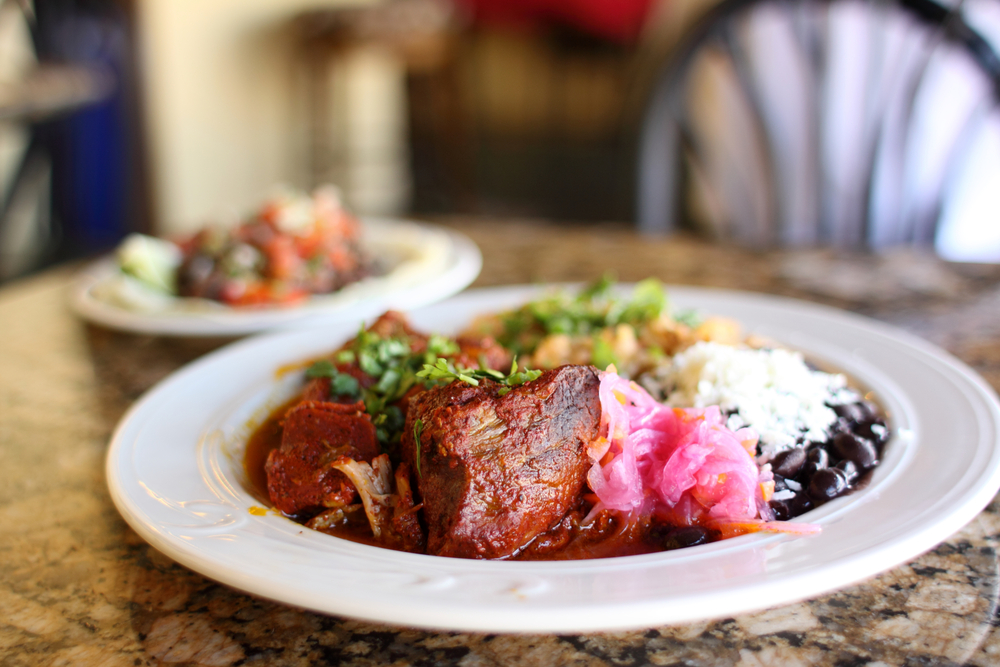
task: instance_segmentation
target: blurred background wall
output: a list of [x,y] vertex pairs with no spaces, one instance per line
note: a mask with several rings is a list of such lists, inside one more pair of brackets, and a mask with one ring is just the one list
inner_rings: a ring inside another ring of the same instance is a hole
[[[0,281],[51,263],[106,251],[131,230],[177,236],[206,223],[244,216],[279,183],[306,189],[331,181],[340,187],[348,204],[361,214],[431,216],[472,214],[576,221],[635,221],[641,125],[663,64],[719,0],[49,0],[0,0]],[[1000,42],[1000,0],[965,0],[960,13],[994,44]],[[701,197],[685,210],[691,219],[719,209],[702,196],[711,189],[685,174],[675,182]],[[873,24],[827,38],[852,53],[881,30]],[[746,49],[734,53],[736,66],[748,71],[762,62]],[[879,3],[840,0],[812,6],[876,7]],[[739,28],[719,43],[741,44]],[[980,213],[994,210],[988,197],[975,205]],[[913,5],[918,0],[885,0],[884,4]]]
[[106,248],[130,229],[143,229],[147,226],[146,205],[134,69],[132,33],[126,12],[109,3],[54,0],[34,6],[30,1],[0,0],[0,155],[0,280],[10,278],[34,267]]
[[[29,222],[4,226],[46,231],[0,244],[10,258],[0,280],[35,266],[106,250],[130,230],[179,235],[213,220],[229,220],[246,213],[280,183],[307,189],[331,181],[341,188],[349,205],[362,214],[386,215],[479,213],[577,220],[626,219],[631,215],[638,65],[649,18],[669,5],[672,24],[697,1],[481,0],[135,0],[1,0],[0,99],[20,96],[40,80],[39,70],[63,67],[91,76],[91,92],[29,113],[12,103],[0,111],[0,149],[5,201],[24,200],[25,166],[35,152],[51,172],[47,195],[37,185],[30,200],[51,202],[51,211],[7,212]],[[67,77],[51,86],[73,88]]]
[[[183,232],[210,219],[245,211],[278,182],[306,188],[330,181],[341,187],[350,206],[362,213],[379,215],[477,213],[552,217],[577,220],[626,219],[631,215],[634,129],[640,95],[637,60],[647,20],[659,7],[653,0],[623,0],[618,3],[399,0],[379,3],[297,0],[277,3],[267,0],[139,0],[135,8],[153,200],[153,219],[163,233]],[[691,13],[698,3],[671,2],[673,14]]]
[[137,0],[134,9],[147,147],[153,198],[153,216],[159,232],[181,233],[220,215],[241,213],[255,205],[276,182],[305,185],[308,180],[306,118],[297,72],[299,45],[293,19],[306,9],[344,4],[324,0]]

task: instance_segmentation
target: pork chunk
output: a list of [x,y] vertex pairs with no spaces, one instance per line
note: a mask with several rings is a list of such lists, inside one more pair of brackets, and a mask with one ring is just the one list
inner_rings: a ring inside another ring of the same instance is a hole
[[284,417],[281,445],[270,453],[265,466],[268,482],[268,492],[277,509],[288,516],[307,517],[324,509],[344,506],[351,503],[357,494],[354,486],[343,473],[332,467],[341,457],[370,462],[379,452],[375,429],[362,404],[341,404],[319,401],[304,401],[291,408]]
[[[581,493],[589,465],[585,446],[599,435],[601,411],[598,393],[599,379],[595,368],[587,366],[566,366],[544,372],[537,380],[515,388],[502,396],[501,385],[485,380],[477,387],[458,382],[426,391],[412,398],[402,439],[402,453],[416,472],[428,532],[427,553],[444,556],[491,559],[511,557],[536,537],[559,523]],[[419,448],[416,443],[415,427],[419,419]]]

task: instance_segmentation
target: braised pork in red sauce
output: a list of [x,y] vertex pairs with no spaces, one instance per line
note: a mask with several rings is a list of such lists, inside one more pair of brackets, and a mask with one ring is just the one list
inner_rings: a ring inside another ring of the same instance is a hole
[[[328,357],[328,375],[308,379],[298,400],[283,407],[251,440],[247,461],[265,461],[266,493],[278,511],[314,529],[389,548],[463,558],[558,557],[568,544],[605,539],[616,530],[606,519],[581,528],[581,520],[589,506],[582,496],[589,464],[585,445],[598,436],[601,415],[596,368],[570,365],[543,373],[538,378],[515,387],[505,384],[503,372],[481,378],[476,386],[464,382],[422,381],[399,387],[383,410],[397,410],[406,417],[395,433],[385,431],[386,416],[371,413],[359,396],[370,399],[386,379],[365,373],[361,356],[400,349],[396,342],[403,341],[409,354],[426,364],[428,348],[438,343],[411,328],[402,314],[388,312],[367,329],[369,349],[361,350],[356,338]],[[511,355],[490,338],[454,340],[442,355],[455,368],[510,369]]]
[[418,484],[428,531],[427,552],[434,555],[493,559],[510,557],[544,533],[557,526],[571,508],[577,504],[590,466],[585,446],[599,435],[601,412],[598,394],[599,379],[595,368],[587,366],[566,366],[543,373],[538,379],[502,393],[503,386],[487,380],[476,387],[458,382],[429,389],[411,400],[402,439],[402,456],[420,470]]

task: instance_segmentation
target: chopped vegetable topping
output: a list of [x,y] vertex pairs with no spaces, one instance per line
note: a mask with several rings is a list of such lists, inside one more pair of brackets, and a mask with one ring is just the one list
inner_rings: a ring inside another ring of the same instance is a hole
[[480,379],[489,379],[501,384],[500,394],[504,395],[513,387],[537,378],[542,371],[527,370],[519,371],[515,359],[509,374],[487,368],[483,363],[477,370],[456,366],[454,361],[446,356],[458,354],[460,348],[455,341],[441,335],[431,335],[417,350],[408,336],[383,337],[373,331],[362,328],[354,340],[334,355],[334,360],[341,364],[356,364],[361,371],[372,379],[372,383],[362,383],[355,377],[339,368],[329,359],[316,360],[306,371],[307,378],[329,378],[331,382],[331,395],[364,401],[366,412],[372,417],[378,439],[383,447],[398,444],[406,417],[396,404],[416,386],[427,388],[457,380],[478,386]]
[[419,418],[414,421],[413,431],[415,450],[415,468],[419,479],[421,476],[421,465],[420,461],[421,457],[421,437],[423,429],[423,421]]
[[177,243],[136,234],[128,237],[118,250],[119,265],[124,274],[166,295],[209,299],[233,306],[253,306],[298,302],[312,294],[330,293],[372,274],[374,266],[362,250],[360,243],[361,228],[359,222],[342,208],[335,188],[319,188],[311,195],[285,189],[272,197],[250,216],[231,227],[210,226]]
[[625,377],[636,378],[658,367],[664,360],[700,340],[711,340],[734,344],[742,340],[741,328],[735,321],[723,318],[702,318],[690,310],[672,316],[664,286],[653,278],[636,283],[628,293],[616,288],[609,277],[605,277],[574,294],[561,292],[542,297],[511,311],[479,318],[470,327],[470,333],[492,336],[502,345],[516,353],[528,367],[546,369],[568,364],[591,364],[603,369],[613,364]]
[[311,379],[326,377],[331,378],[331,394],[337,396],[348,396],[356,399],[360,398],[360,386],[356,378],[346,373],[339,372],[333,364],[327,360],[318,360],[307,371],[306,376]]

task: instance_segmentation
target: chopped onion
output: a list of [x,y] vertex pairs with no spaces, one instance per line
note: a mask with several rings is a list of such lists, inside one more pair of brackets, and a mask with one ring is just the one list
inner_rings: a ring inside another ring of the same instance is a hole
[[718,406],[699,408],[673,408],[659,403],[637,384],[621,377],[612,368],[601,374],[600,397],[602,408],[601,437],[591,444],[588,452],[594,464],[588,474],[588,483],[600,501],[594,511],[606,508],[632,514],[655,515],[674,525],[705,524],[733,534],[759,530],[780,531],[787,525],[787,532],[808,533],[819,529],[808,525],[776,522],[768,502],[773,495],[774,481],[769,465],[758,466],[754,458],[758,435],[751,428],[729,429]]

